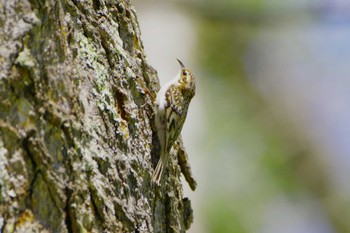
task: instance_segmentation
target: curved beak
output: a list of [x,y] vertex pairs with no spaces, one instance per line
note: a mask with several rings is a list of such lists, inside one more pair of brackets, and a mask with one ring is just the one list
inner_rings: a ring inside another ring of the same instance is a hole
[[177,60],[179,63],[182,69],[185,69],[185,65],[178,59]]

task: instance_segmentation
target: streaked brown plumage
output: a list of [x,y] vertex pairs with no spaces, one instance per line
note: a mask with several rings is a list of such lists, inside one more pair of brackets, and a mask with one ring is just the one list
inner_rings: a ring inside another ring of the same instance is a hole
[[155,183],[159,184],[169,159],[169,153],[173,145],[180,134],[187,115],[188,108],[191,100],[195,94],[195,80],[190,70],[185,67],[182,62],[178,60],[181,66],[181,70],[178,75],[162,88],[158,93],[156,102],[157,110],[155,116],[155,122],[158,138],[160,145],[160,157],[152,178]]

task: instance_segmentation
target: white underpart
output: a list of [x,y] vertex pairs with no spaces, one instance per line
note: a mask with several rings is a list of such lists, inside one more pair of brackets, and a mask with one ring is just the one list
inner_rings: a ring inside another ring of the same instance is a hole
[[180,80],[181,70],[175,77],[164,85],[163,86],[160,90],[157,95],[156,102],[158,103],[159,109],[164,109],[164,107],[166,103],[166,96],[165,94],[169,87],[171,85],[178,82],[179,78]]

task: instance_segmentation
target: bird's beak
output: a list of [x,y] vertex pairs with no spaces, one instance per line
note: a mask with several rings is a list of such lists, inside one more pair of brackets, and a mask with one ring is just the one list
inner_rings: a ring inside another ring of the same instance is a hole
[[185,65],[178,59],[177,60],[179,63],[182,69],[185,69]]

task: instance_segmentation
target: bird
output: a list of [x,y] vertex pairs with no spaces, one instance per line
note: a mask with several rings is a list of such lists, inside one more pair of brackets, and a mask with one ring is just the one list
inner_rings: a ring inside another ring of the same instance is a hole
[[195,78],[191,71],[178,59],[177,60],[181,67],[180,72],[170,81],[161,88],[157,95],[156,99],[155,124],[156,132],[160,146],[159,149],[159,160],[152,176],[152,181],[159,185],[167,165],[170,155],[170,150],[179,136],[183,127],[187,114],[190,102],[195,95],[196,89],[196,85]]

